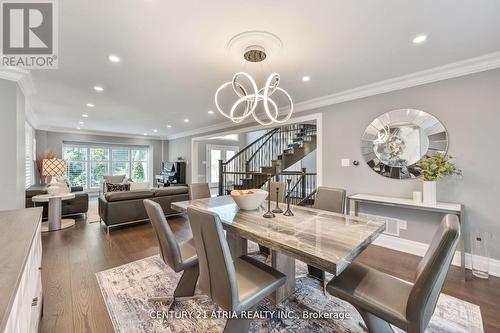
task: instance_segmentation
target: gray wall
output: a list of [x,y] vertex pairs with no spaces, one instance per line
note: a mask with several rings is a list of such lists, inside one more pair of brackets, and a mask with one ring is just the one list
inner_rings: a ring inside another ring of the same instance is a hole
[[[493,70],[476,74],[429,84],[326,107],[318,110],[323,111],[323,185],[345,187],[349,193],[366,193],[395,196],[410,197],[413,191],[421,191],[423,183],[419,180],[394,180],[377,175],[363,163],[360,148],[360,138],[366,127],[374,118],[387,111],[403,108],[413,108],[423,110],[437,117],[447,129],[449,136],[449,153],[456,158],[456,162],[463,171],[463,179],[449,178],[438,183],[438,201],[463,203],[465,207],[465,216],[470,229],[482,229],[490,231],[496,239],[492,244],[492,256],[500,260],[500,244],[497,239],[500,235],[500,176],[496,169],[500,164],[500,155],[498,151],[498,128],[500,124],[500,70]],[[419,214],[412,212],[378,207],[366,207],[367,212],[377,213],[381,215],[403,217],[408,220],[408,230],[401,235],[405,238],[428,243],[441,217],[436,214]],[[344,157],[360,161],[360,166],[343,168],[339,160]]]
[[0,126],[0,145],[3,157],[0,166],[0,210],[7,210],[20,208],[24,208],[25,168],[24,162],[25,154],[25,99],[16,82],[0,79],[0,113],[1,117]]
[[232,146],[238,147],[239,151],[240,150],[245,147],[245,141],[243,140],[233,141],[235,140],[210,139],[212,140],[202,140],[198,141],[198,162],[197,160],[198,166],[198,178],[195,182],[207,182],[206,175],[206,162],[207,164],[206,148],[207,144],[209,145]]
[[[469,230],[483,229],[492,232],[494,239],[491,243],[491,256],[500,260],[500,176],[496,170],[500,164],[500,155],[497,151],[498,141],[497,135],[500,122],[500,68],[471,75],[423,85],[300,113],[300,115],[323,112],[323,135],[322,139],[323,153],[323,185],[347,188],[348,194],[363,193],[405,197],[411,197],[411,192],[423,190],[421,180],[396,180],[385,178],[376,174],[363,163],[360,148],[360,138],[368,124],[375,118],[387,111],[403,108],[413,108],[425,111],[440,119],[448,131],[450,141],[449,153],[456,157],[455,161],[465,174],[462,179],[453,178],[445,179],[438,184],[438,200],[465,204],[465,217]],[[418,212],[371,206],[365,206],[360,209],[367,213],[406,219],[408,227],[406,231],[401,231],[401,237],[407,239],[425,243],[429,242],[441,218],[440,214]],[[169,141],[169,153],[178,152],[187,158],[190,153],[190,137]],[[360,166],[343,168],[340,163],[341,157],[360,161]]]
[[47,151],[52,151],[57,154],[58,157],[62,157],[62,150],[63,142],[69,142],[67,141],[78,142],[105,143],[117,144],[142,145],[148,145],[152,151],[152,158],[150,161],[153,166],[153,177],[161,172],[161,162],[167,159],[168,154],[166,141],[151,139],[121,137],[73,133],[65,133],[36,130],[37,155]]

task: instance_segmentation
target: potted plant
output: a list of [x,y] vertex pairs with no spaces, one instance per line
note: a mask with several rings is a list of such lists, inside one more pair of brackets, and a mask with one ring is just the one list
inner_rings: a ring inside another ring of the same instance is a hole
[[457,175],[462,176],[462,170],[458,169],[452,161],[453,157],[439,152],[431,156],[423,156],[417,163],[417,167],[421,173],[421,177],[423,180],[423,202],[426,204],[436,205],[436,182],[441,179],[447,176]]

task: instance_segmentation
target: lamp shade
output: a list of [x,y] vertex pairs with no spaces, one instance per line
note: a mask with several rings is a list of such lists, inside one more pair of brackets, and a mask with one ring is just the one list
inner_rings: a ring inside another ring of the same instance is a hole
[[44,159],[42,162],[42,175],[45,176],[58,176],[65,175],[66,169],[66,162],[61,159],[54,158],[50,159]]

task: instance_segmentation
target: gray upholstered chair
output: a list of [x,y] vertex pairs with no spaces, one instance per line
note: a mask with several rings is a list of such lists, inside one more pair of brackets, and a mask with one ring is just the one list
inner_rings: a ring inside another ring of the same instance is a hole
[[414,284],[407,282],[364,265],[356,263],[349,265],[346,270],[328,284],[327,289],[329,293],[350,303],[360,312],[370,333],[393,332],[390,323],[410,333],[424,333],[433,313],[454,255],[459,238],[460,228],[457,216],[453,215],[445,215],[425,255],[417,267],[416,278]]
[[157,237],[160,249],[160,254],[162,259],[170,268],[176,272],[183,272],[183,273],[172,296],[158,297],[153,297],[148,300],[153,301],[172,301],[171,306],[178,300],[184,300],[198,298],[201,296],[195,296],[194,294],[199,274],[198,258],[196,252],[193,240],[192,238],[187,241],[178,243],[170,227],[165,218],[163,210],[159,204],[151,200],[147,199],[143,201],[149,218]]
[[336,213],[344,214],[346,205],[346,189],[323,187],[321,186],[316,189],[316,195],[313,208],[325,210]]
[[[328,211],[341,214],[345,214],[346,200],[346,189],[323,187],[317,187],[316,194],[314,202],[314,208]],[[324,293],[326,294],[326,285],[327,283],[325,273],[324,271],[309,265],[308,266],[308,275],[322,281]]]
[[[188,207],[187,211],[199,260],[200,274],[199,288],[224,310],[235,312],[238,316],[241,312],[255,309],[258,303],[285,283],[286,276],[261,262],[246,255],[233,259],[227,243],[221,221],[216,214],[193,207]],[[235,332],[240,333],[249,331],[250,319],[236,318],[227,320],[224,332]]]
[[210,198],[211,196],[209,187],[208,183],[194,183],[189,185],[189,199],[192,200],[206,198]]

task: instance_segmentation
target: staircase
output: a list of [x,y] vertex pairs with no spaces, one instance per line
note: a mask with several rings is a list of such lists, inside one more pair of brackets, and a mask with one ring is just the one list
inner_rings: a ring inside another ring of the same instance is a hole
[[279,181],[283,177],[292,179],[292,188],[297,190],[297,201],[314,190],[316,173],[308,173],[304,170],[298,171],[285,171],[290,167],[315,150],[317,145],[316,124],[294,124],[271,129],[262,136],[247,146],[227,162],[219,161],[219,195],[224,195],[235,189],[242,189],[261,188],[270,179]]

